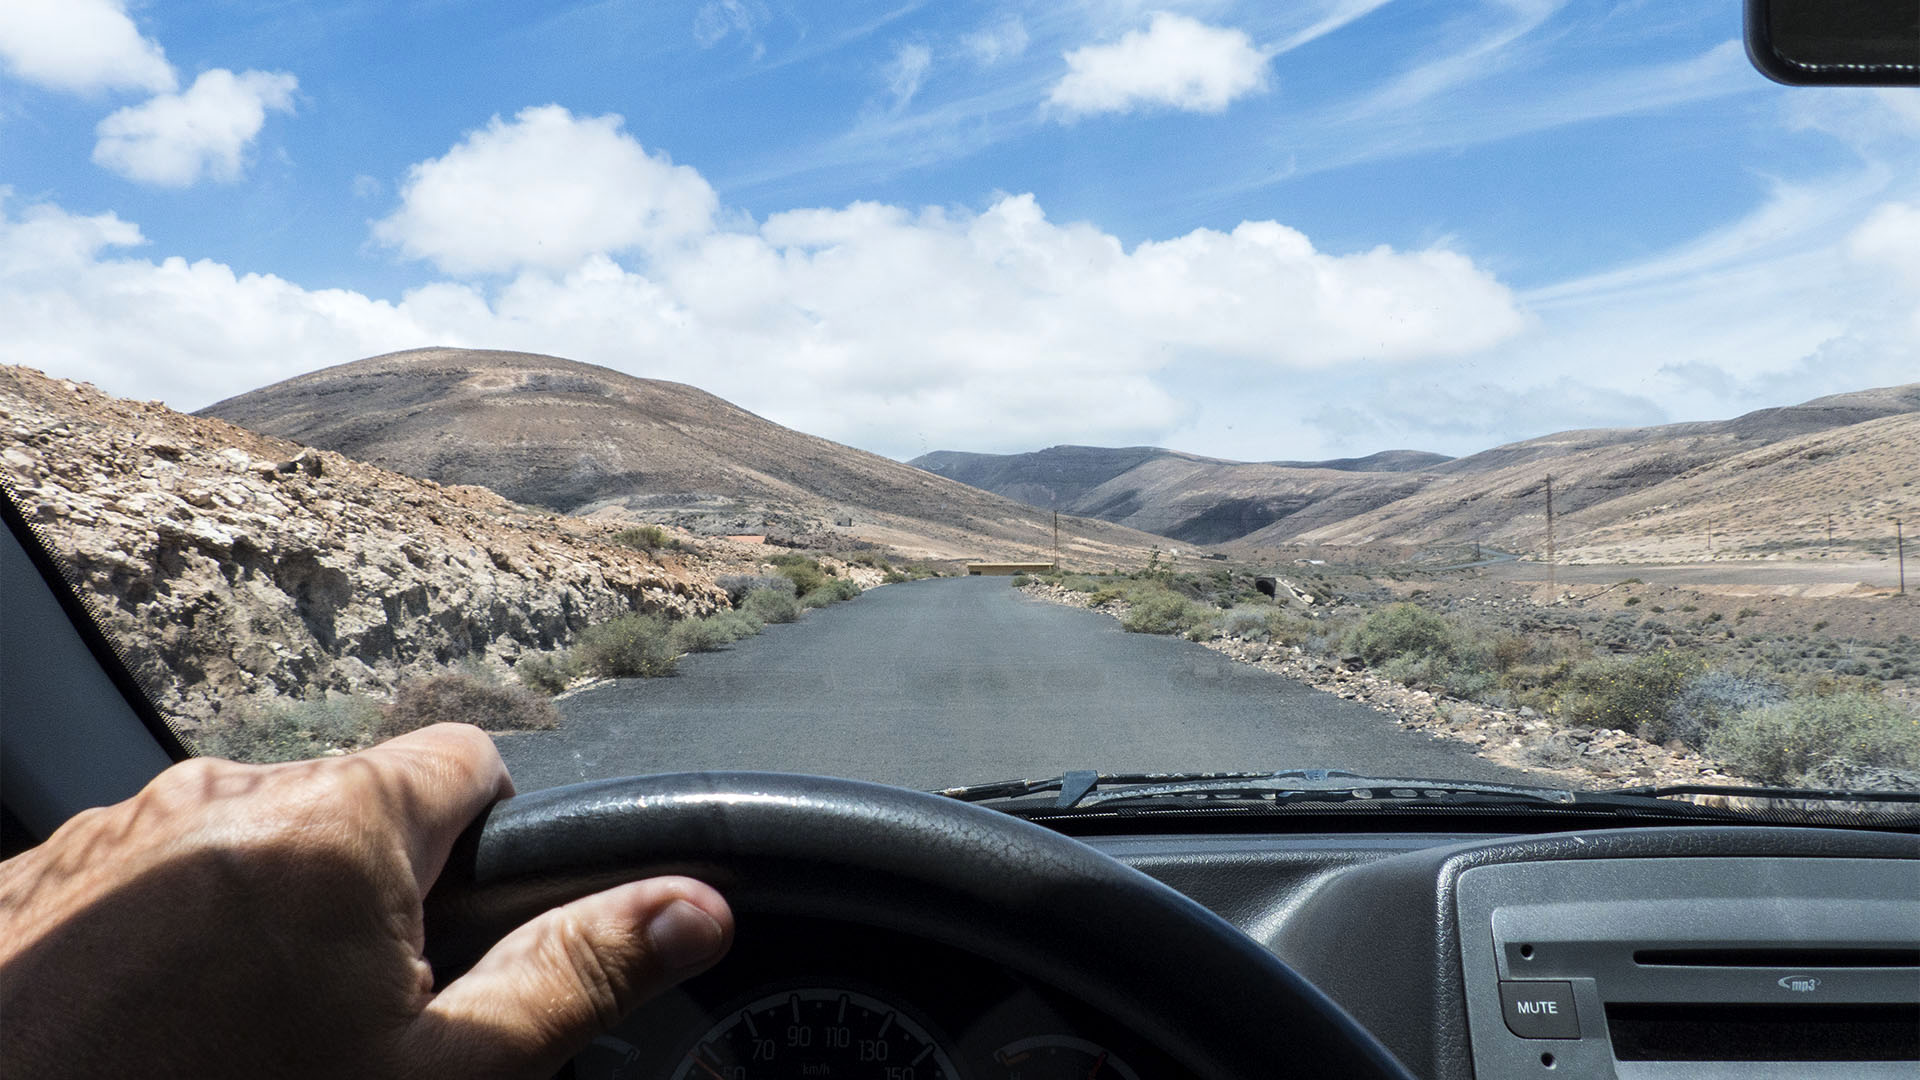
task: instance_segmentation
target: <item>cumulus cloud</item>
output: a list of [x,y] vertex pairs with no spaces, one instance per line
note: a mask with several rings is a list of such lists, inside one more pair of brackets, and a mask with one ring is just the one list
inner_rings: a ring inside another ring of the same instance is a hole
[[[50,207],[33,207],[0,228],[0,354],[62,357],[62,365],[121,393],[164,396],[189,408],[304,370],[384,351],[440,342],[551,352],[644,375],[688,381],[799,429],[903,456],[942,446],[1009,448],[1072,437],[1087,441],[1150,442],[1190,416],[1194,406],[1164,383],[1170,369],[1253,363],[1274,377],[1357,362],[1410,362],[1474,351],[1514,334],[1527,322],[1510,291],[1463,256],[1447,251],[1323,253],[1299,232],[1272,222],[1248,222],[1229,232],[1203,230],[1130,248],[1096,226],[1051,221],[1031,195],[1008,196],[977,212],[868,203],[790,211],[720,229],[700,198],[666,243],[650,246],[657,223],[595,187],[556,189],[552,172],[582,178],[596,161],[634,174],[620,192],[676,173],[638,148],[611,121],[577,121],[547,114],[612,142],[533,155],[541,169],[514,169],[518,155],[490,156],[496,144],[539,127],[540,115],[494,126],[415,172],[404,208],[381,226],[391,234],[442,180],[433,170],[453,160],[458,192],[476,175],[488,178],[481,198],[440,204],[449,230],[462,223],[450,206],[569,208],[548,234],[519,221],[506,244],[431,249],[457,266],[487,265],[515,271],[490,285],[441,280],[388,303],[345,291],[309,291],[274,276],[241,274],[217,263],[135,258],[138,230],[114,217],[86,218]],[[629,266],[615,256],[637,245],[647,250]],[[556,244],[573,257],[549,260]]]
[[269,111],[291,112],[297,81],[291,74],[250,71],[237,75],[223,68],[203,72],[185,92],[159,95],[139,105],[118,110],[99,122],[93,162],[131,180],[176,188],[192,185],[204,177],[223,182],[237,181],[243,171],[245,150],[258,135]]
[[651,251],[708,231],[719,202],[713,190],[695,170],[650,153],[623,131],[620,116],[575,117],[562,106],[525,108],[509,122],[495,116],[486,128],[473,132],[443,156],[412,166],[402,189],[400,208],[374,226],[375,238],[411,258],[424,259],[453,274],[498,273],[528,267],[566,271],[594,253]]
[[1112,43],[1085,46],[1065,53],[1068,72],[1050,89],[1048,101],[1068,116],[1130,111],[1140,107],[1167,107],[1189,111],[1220,112],[1238,98],[1267,88],[1267,55],[1255,47],[1244,31],[1210,26],[1187,16],[1162,12],[1154,14],[1146,30],[1131,30]]
[[29,206],[15,214],[0,188],[0,355],[62,376],[83,379],[128,396],[161,398],[186,408],[200,407],[250,381],[262,384],[354,356],[381,352],[393,341],[425,342],[427,334],[396,307],[344,290],[307,290],[273,275],[239,274],[219,263],[168,257],[155,262],[125,251],[145,243],[138,227],[111,214],[77,215],[51,205]]
[[932,53],[928,47],[921,44],[909,43],[900,46],[884,71],[888,94],[892,100],[892,108],[897,111],[904,108],[918,92],[932,64]]
[[986,67],[1023,54],[1029,44],[1029,35],[1024,22],[1016,15],[1008,14],[961,39],[962,49],[976,62]]
[[158,44],[142,35],[127,13],[122,0],[7,0],[0,4],[0,61],[15,78],[51,89],[80,93],[120,90],[171,92],[177,85],[175,73]]

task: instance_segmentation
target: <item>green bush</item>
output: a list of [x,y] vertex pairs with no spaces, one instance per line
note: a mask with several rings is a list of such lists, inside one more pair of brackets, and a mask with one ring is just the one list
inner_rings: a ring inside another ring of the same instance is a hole
[[1068,576],[1061,581],[1062,585],[1070,591],[1078,593],[1093,593],[1100,587],[1094,579],[1084,576]]
[[201,726],[192,740],[199,755],[252,763],[268,763],[313,758],[334,749],[354,749],[374,742],[383,716],[381,704],[361,695],[335,695],[319,700],[278,701],[263,705],[242,705],[230,708]]
[[1122,621],[1123,628],[1129,632],[1163,634],[1186,634],[1202,626],[1211,627],[1212,610],[1162,586],[1149,585],[1133,589],[1129,597],[1130,609]]
[[1023,587],[1033,582],[1033,577],[1023,573],[1012,575],[1009,583],[1016,588]]
[[1120,589],[1109,587],[1102,587],[1092,592],[1089,598],[1091,605],[1098,607],[1119,600],[1125,595]]
[[1855,691],[1826,696],[1801,696],[1786,702],[1745,711],[1722,723],[1708,740],[1707,752],[1742,775],[1767,783],[1802,784],[1809,773],[1874,768],[1909,770],[1920,768],[1920,714],[1879,695]]
[[796,595],[804,596],[820,588],[829,581],[829,575],[815,559],[796,553],[787,553],[775,556],[768,560],[775,568],[777,573],[788,578],[793,583]]
[[1470,658],[1434,653],[1408,653],[1390,658],[1378,667],[1379,674],[1412,687],[1440,692],[1459,698],[1478,698],[1494,688],[1496,677]]
[[1567,679],[1567,687],[1560,700],[1563,714],[1578,723],[1660,735],[1671,706],[1689,679],[1704,668],[1696,658],[1670,649],[1632,658],[1586,661],[1573,669]]
[[581,633],[573,652],[584,669],[602,677],[657,677],[669,675],[674,671],[677,653],[672,626],[660,616],[649,614],[629,614],[590,627]]
[[727,635],[726,630],[713,618],[689,618],[673,624],[671,637],[672,647],[676,653],[692,653],[717,651],[738,638]]
[[1267,641],[1272,635],[1270,622],[1271,610],[1256,608],[1234,608],[1221,615],[1217,622],[1220,632],[1229,636],[1258,641]]
[[1469,641],[1444,618],[1410,603],[1400,603],[1370,613],[1346,638],[1344,646],[1359,655],[1368,665],[1379,665],[1393,658],[1434,656],[1452,658],[1468,651]]
[[663,528],[657,525],[646,525],[624,529],[614,534],[612,538],[614,542],[625,546],[650,553],[669,544],[669,536]]
[[580,672],[579,664],[570,652],[563,652],[548,654],[524,653],[514,664],[513,671],[522,683],[531,690],[551,696],[561,693]]
[[801,612],[800,602],[792,595],[775,589],[758,588],[748,592],[741,603],[740,609],[765,624],[793,623],[799,619]]
[[438,723],[469,723],[490,731],[550,730],[559,726],[560,717],[550,700],[530,690],[463,673],[451,673],[407,680],[397,687],[393,702],[387,706],[375,734],[382,739]]
[[907,582],[916,579],[894,568],[888,568],[883,575],[882,584],[894,584]]

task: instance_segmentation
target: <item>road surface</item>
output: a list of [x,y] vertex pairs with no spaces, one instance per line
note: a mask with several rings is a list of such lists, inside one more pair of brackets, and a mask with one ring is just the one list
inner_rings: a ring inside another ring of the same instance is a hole
[[496,737],[521,791],[614,776],[698,769],[767,769],[842,776],[927,788],[1083,769],[1136,771],[1340,768],[1365,774],[1527,781],[1527,775],[1481,760],[1455,744],[1401,729],[1383,714],[1177,638],[1125,633],[1111,616],[1026,598],[1000,577],[937,579],[885,586],[714,653],[686,657],[674,677],[607,681],[560,698],[561,730]]

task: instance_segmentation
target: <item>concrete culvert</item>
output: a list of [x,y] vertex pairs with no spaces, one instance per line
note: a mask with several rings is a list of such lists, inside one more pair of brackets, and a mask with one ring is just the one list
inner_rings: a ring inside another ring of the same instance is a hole
[[1255,577],[1254,584],[1256,591],[1268,597],[1276,597],[1278,586],[1276,579],[1271,577]]

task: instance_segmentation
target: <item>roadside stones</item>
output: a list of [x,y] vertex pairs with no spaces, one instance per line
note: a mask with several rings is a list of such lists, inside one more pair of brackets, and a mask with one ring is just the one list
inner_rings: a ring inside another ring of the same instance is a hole
[[[1402,685],[1365,669],[1357,656],[1343,656],[1334,664],[1307,653],[1300,646],[1253,648],[1228,637],[1208,642],[1206,647],[1380,711],[1402,727],[1462,743],[1490,761],[1543,774],[1544,780],[1573,787],[1617,785],[1627,778],[1644,783],[1742,783],[1693,750],[1655,745],[1622,730],[1564,726],[1528,707],[1511,712]],[[1030,596],[1087,609],[1087,595],[1037,582],[1022,587]],[[1121,617],[1117,604],[1098,609]]]

